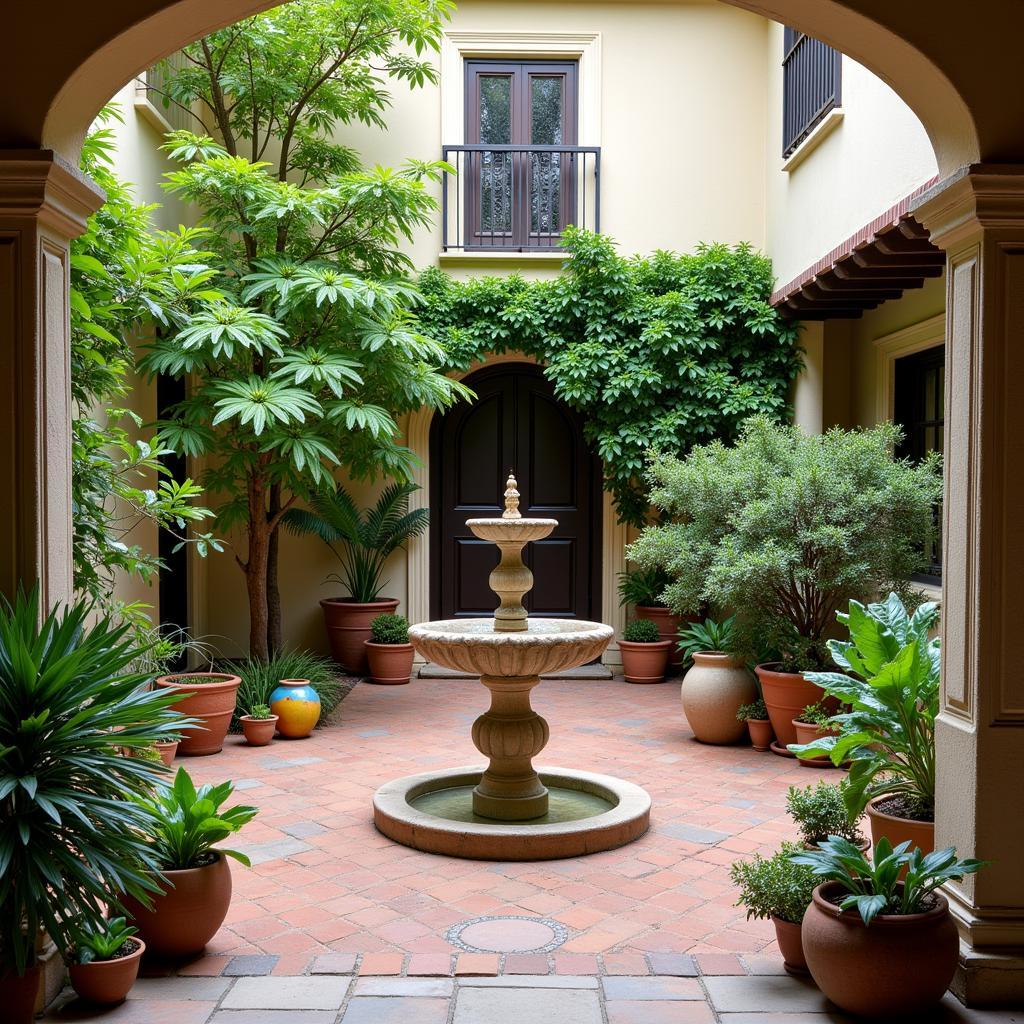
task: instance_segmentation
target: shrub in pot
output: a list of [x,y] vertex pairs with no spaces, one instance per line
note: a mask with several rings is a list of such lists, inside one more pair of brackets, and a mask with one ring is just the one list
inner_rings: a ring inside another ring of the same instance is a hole
[[191,756],[206,756],[220,752],[235,710],[238,688],[241,681],[236,674],[198,671],[164,675],[157,678],[155,686],[180,694],[179,710],[195,720],[196,726],[183,734],[178,747],[178,753]]
[[787,973],[800,975],[808,973],[801,942],[801,923],[811,901],[816,879],[811,869],[794,861],[793,856],[799,849],[795,844],[783,843],[779,851],[767,858],[756,854],[751,860],[733,862],[730,871],[731,880],[739,887],[740,895],[737,904],[747,907],[747,918],[770,919],[775,927],[777,940]]
[[[819,739],[836,733],[836,729],[831,723],[834,708],[823,699],[804,708],[800,715],[793,719],[793,725],[796,735],[796,744],[802,746],[812,746]],[[796,755],[802,765],[813,767],[832,767],[832,762],[826,754],[812,757]]]
[[834,764],[850,763],[848,783],[842,791],[852,816],[867,810],[875,846],[884,835],[893,843],[907,841],[926,852],[934,848],[935,758],[934,723],[938,713],[941,661],[939,640],[929,635],[939,618],[936,604],[924,603],[911,615],[894,592],[883,602],[867,605],[851,600],[848,612],[838,615],[849,631],[850,640],[830,642],[833,659],[843,672],[816,673],[811,678],[850,709],[829,719],[839,734],[823,736],[810,745],[793,747],[798,756],[829,756]]
[[327,581],[340,584],[347,596],[321,599],[332,655],[337,663],[353,674],[365,676],[368,665],[365,643],[370,637],[370,624],[377,615],[396,612],[398,599],[379,597],[385,583],[382,578],[387,557],[427,530],[430,512],[425,508],[409,510],[409,498],[419,488],[409,483],[393,483],[384,490],[374,507],[361,513],[342,484],[315,494],[308,509],[290,509],[283,522],[296,533],[317,535],[326,543],[341,565],[340,573],[329,576]]
[[637,619],[627,624],[620,639],[619,646],[623,662],[623,671],[626,682],[642,684],[659,683],[664,681],[672,642],[661,638],[657,626],[650,619]]
[[83,1000],[100,1005],[112,1005],[124,1000],[137,978],[141,959],[146,947],[142,941],[135,937],[137,929],[128,925],[123,915],[104,922],[99,926],[87,926],[78,933],[69,963],[69,978],[75,991]]
[[818,849],[801,851],[792,855],[793,863],[810,868],[819,882],[803,922],[803,945],[808,968],[822,992],[840,1008],[853,1014],[894,1020],[931,1009],[940,1001],[955,973],[960,939],[945,898],[935,890],[946,881],[959,880],[983,866],[977,859],[958,860],[954,848],[924,853],[905,842],[893,847],[885,837],[875,846],[873,862],[848,840],[835,836],[821,843]]
[[736,716],[737,721],[745,723],[748,730],[752,746],[757,751],[766,752],[770,749],[774,736],[772,727],[764,701],[759,698],[752,702],[742,705],[737,709]]
[[196,788],[185,769],[180,767],[171,786],[160,785],[152,795],[136,799],[147,816],[146,829],[149,859],[156,862],[159,873],[152,880],[155,893],[147,904],[126,894],[122,900],[150,951],[163,956],[182,957],[199,953],[219,929],[227,913],[231,896],[231,874],[226,857],[231,857],[248,866],[250,860],[240,852],[215,846],[256,816],[257,808],[241,805],[222,807],[234,791],[231,782]]
[[922,567],[924,543],[934,533],[933,508],[942,495],[938,455],[915,465],[892,457],[901,432],[890,423],[854,432],[835,429],[814,437],[761,416],[746,421],[734,446],[717,442],[693,448],[684,458],[659,453],[649,465],[652,504],[663,513],[663,523],[646,528],[627,554],[640,568],[662,567],[672,580],[661,595],[672,610],[690,615],[704,606],[736,610],[737,651],[752,659],[767,647],[772,655],[757,671],[780,751],[796,739],[791,720],[821,697],[821,689],[802,674],[828,666],[827,632],[834,626],[834,613],[852,598],[866,598],[880,592],[907,590],[912,574]]
[[712,744],[730,744],[738,742],[747,732],[744,722],[737,720],[737,710],[757,698],[756,684],[743,659],[732,652],[734,644],[733,618],[719,622],[711,619],[690,624],[679,632],[678,648],[686,662],[692,663],[681,683],[681,699],[683,710],[692,731],[699,741]]
[[410,683],[415,651],[409,640],[407,619],[403,616],[392,614],[382,614],[371,621],[371,639],[365,642],[370,672],[369,681],[377,684],[388,685],[398,685]]
[[816,785],[802,788],[791,786],[787,792],[786,803],[787,811],[796,825],[805,848],[812,848],[832,836],[838,836],[856,845],[859,849],[868,850],[871,843],[860,833],[857,816],[852,817],[842,795],[843,783],[837,786],[820,781]]
[[[661,639],[675,642],[682,620],[681,616],[670,610],[661,599],[661,594],[670,581],[668,576],[661,568],[631,570],[619,574],[618,590],[622,606],[634,605],[636,617],[650,620],[657,626]],[[681,667],[685,661],[684,653],[673,645],[668,663],[675,668]]]
[[167,771],[158,760],[122,756],[122,750],[137,751],[178,733],[187,722],[171,708],[178,696],[147,689],[152,676],[133,670],[142,653],[131,637],[131,624],[115,626],[106,617],[91,626],[93,608],[83,602],[47,614],[40,623],[38,592],[18,595],[12,604],[0,598],[0,1005],[8,1024],[27,1024],[33,1019],[38,984],[37,939],[44,929],[63,956],[75,945],[76,936],[84,927],[100,928],[108,907],[123,911],[118,893],[129,893],[142,902],[157,889],[152,873],[159,867],[157,857],[142,837],[148,816],[134,799],[148,792]]
[[249,746],[264,746],[271,743],[278,723],[278,716],[272,713],[270,707],[266,704],[256,704],[250,710],[248,714],[241,716],[240,721],[246,742]]

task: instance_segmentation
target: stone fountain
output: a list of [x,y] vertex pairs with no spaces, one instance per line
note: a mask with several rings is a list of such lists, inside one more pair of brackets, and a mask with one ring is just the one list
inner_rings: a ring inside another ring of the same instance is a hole
[[522,517],[516,480],[510,473],[505,492],[505,510],[500,518],[469,519],[466,524],[476,537],[496,543],[502,555],[488,582],[501,601],[493,619],[458,619],[424,623],[409,628],[410,641],[421,655],[440,665],[478,676],[491,695],[490,707],[472,724],[473,743],[488,760],[487,767],[467,767],[406,777],[383,785],[374,797],[375,824],[381,832],[400,843],[431,852],[482,859],[530,860],[574,856],[623,845],[643,834],[649,825],[650,798],[640,787],[609,776],[561,768],[534,768],[533,761],[549,741],[549,724],[531,707],[531,692],[546,674],[555,674],[598,658],[614,636],[611,626],[582,620],[530,619],[521,601],[533,586],[533,575],[521,558],[526,543],[547,537],[558,524],[554,519]]

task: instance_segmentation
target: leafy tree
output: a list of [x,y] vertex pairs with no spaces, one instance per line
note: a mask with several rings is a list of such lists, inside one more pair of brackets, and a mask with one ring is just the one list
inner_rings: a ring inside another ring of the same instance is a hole
[[413,456],[396,442],[398,414],[423,406],[444,407],[470,392],[435,369],[446,361],[445,349],[415,328],[409,311],[419,298],[414,287],[399,277],[411,264],[395,247],[428,221],[436,204],[425,183],[437,179],[444,164],[412,161],[401,170],[361,168],[356,152],[332,140],[335,128],[356,121],[383,127],[387,78],[417,86],[437,78],[422,52],[436,48],[451,5],[443,0],[299,0],[200,40],[185,50],[185,68],[171,77],[164,99],[195,111],[207,134],[173,133],[165,148],[184,166],[168,176],[167,188],[201,209],[224,298],[206,305],[182,331],[158,339],[141,364],[147,371],[189,378],[191,393],[161,426],[161,440],[176,451],[208,459],[203,483],[225,498],[217,512],[223,525],[244,524],[248,545],[238,562],[245,574],[250,605],[250,654],[262,659],[281,648],[280,602],[277,583],[277,542],[284,516],[297,502],[310,501],[340,467],[355,479],[382,473],[407,480]]

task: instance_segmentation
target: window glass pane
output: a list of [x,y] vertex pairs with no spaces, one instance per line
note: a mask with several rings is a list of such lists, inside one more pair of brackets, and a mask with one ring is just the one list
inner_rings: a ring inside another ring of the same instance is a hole
[[[561,178],[563,155],[550,153],[531,153],[531,233],[557,235],[560,228]],[[531,108],[531,143],[538,145],[561,145],[563,141],[563,91],[564,79],[560,76],[531,75],[530,80]]]
[[562,130],[562,122],[563,102],[562,98],[563,82],[562,76],[548,76],[532,75],[530,79],[531,93],[531,142],[536,145],[561,145],[563,141]]
[[479,77],[480,115],[480,142],[494,144],[511,144],[511,76],[484,75]]
[[924,420],[934,420],[937,414],[936,403],[936,390],[937,370],[934,368],[926,371],[924,381],[925,399]]
[[511,231],[512,209],[512,172],[513,162],[510,154],[506,152],[485,152],[480,155],[480,195],[481,207],[479,220],[482,233],[502,233]]

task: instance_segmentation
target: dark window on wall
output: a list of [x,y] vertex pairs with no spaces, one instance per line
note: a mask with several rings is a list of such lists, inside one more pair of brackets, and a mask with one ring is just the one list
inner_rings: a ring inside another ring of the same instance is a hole
[[[919,461],[932,451],[944,452],[944,345],[895,360],[894,420],[904,431],[904,439],[896,454],[901,457]],[[922,578],[926,582],[940,582],[942,567],[941,537],[938,531],[926,554],[927,566]],[[941,526],[941,505],[935,511],[937,528]]]
[[790,27],[784,28],[783,84],[783,157],[789,156],[832,109],[841,105],[841,76],[842,54],[831,47]]

